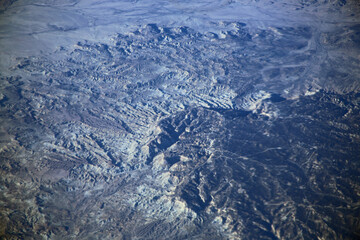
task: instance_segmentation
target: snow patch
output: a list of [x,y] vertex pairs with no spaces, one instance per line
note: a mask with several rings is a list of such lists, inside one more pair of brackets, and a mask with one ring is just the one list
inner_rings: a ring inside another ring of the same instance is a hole
[[261,90],[260,91],[249,94],[242,98],[239,102],[239,108],[248,111],[253,111],[258,110],[261,105],[263,101],[263,100],[268,99],[271,97],[271,94],[265,91]]

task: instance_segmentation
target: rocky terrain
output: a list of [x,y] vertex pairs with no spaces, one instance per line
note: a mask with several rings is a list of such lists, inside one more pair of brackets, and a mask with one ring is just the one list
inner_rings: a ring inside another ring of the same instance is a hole
[[0,239],[360,239],[360,80],[360,37],[359,4],[355,1],[212,1],[204,3],[83,1],[33,1],[29,3],[18,1],[3,1],[0,16],[0,73]]

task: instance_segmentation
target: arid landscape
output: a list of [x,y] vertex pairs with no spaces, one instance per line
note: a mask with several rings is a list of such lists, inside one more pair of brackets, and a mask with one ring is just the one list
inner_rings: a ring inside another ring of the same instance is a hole
[[50,1],[37,0],[0,2],[0,239],[337,239],[360,239],[360,2],[343,0],[239,1],[98,1],[72,0]]

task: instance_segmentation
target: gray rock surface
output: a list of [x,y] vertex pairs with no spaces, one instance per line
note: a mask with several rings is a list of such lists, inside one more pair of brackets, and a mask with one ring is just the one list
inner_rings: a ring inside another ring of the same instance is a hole
[[73,0],[51,1],[18,1],[2,1],[0,8],[0,231],[1,239],[356,239],[360,237],[360,127],[360,40],[359,2],[355,1],[205,1],[201,2],[147,1],[91,1]]

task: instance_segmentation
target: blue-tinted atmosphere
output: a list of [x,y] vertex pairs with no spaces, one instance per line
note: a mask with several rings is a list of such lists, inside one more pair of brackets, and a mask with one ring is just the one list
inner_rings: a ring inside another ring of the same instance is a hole
[[0,239],[82,239],[201,240],[360,239],[360,2],[356,0],[212,0],[194,1],[36,0],[1,0],[0,5]]

